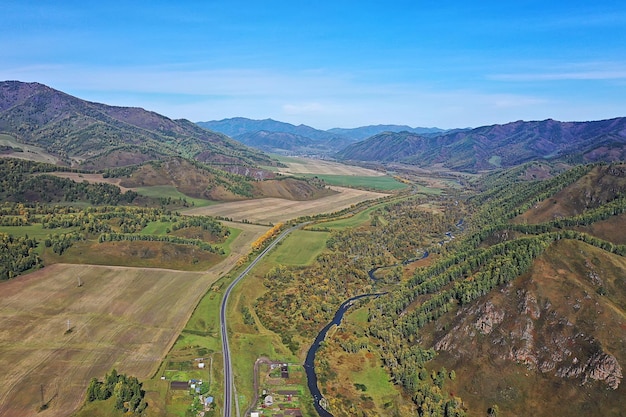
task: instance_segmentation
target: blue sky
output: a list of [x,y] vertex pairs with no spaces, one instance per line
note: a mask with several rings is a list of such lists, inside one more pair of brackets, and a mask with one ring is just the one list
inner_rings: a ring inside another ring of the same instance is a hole
[[388,1],[196,1],[58,1],[4,0],[0,4],[0,80],[36,81],[84,99],[115,105],[142,107],[171,117],[202,121],[240,116],[258,119],[267,118],[324,129],[388,123],[441,128],[470,127],[521,120],[555,119],[565,121],[598,120],[626,115],[626,2],[620,1]]

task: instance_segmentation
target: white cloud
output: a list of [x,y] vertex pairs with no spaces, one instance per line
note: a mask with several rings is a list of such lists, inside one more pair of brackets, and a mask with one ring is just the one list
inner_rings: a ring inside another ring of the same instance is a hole
[[175,118],[203,121],[240,116],[260,119],[269,118],[297,124],[304,123],[317,128],[346,127],[388,123],[447,128],[477,126],[523,119],[530,120],[553,118],[560,120],[590,120],[626,114],[626,102],[618,105],[604,98],[600,103],[587,96],[585,102],[568,101],[568,96],[542,92],[514,94],[506,91],[511,86],[504,81],[572,79],[578,80],[615,78],[626,79],[626,72],[606,64],[602,70],[597,66],[570,66],[567,71],[546,71],[542,73],[501,74],[491,77],[503,83],[491,83],[486,86],[476,84],[464,89],[432,84],[420,80],[409,82],[379,82],[369,74],[332,72],[322,69],[307,71],[274,71],[267,69],[223,69],[199,70],[187,65],[118,68],[114,69],[60,66],[35,66],[0,70],[0,79],[12,79],[41,82],[84,99],[116,105],[141,107]]
[[575,80],[583,81],[590,80],[622,80],[626,79],[626,63],[618,62],[591,62],[569,63],[531,62],[518,63],[519,67],[528,68],[519,72],[512,72],[489,75],[487,78],[491,80],[502,81],[521,82]]
[[285,114],[293,115],[312,114],[319,114],[328,113],[332,110],[329,107],[317,102],[307,102],[309,103],[286,104],[282,106],[282,109]]
[[615,80],[626,79],[626,70],[618,71],[603,71],[598,71],[563,72],[541,73],[523,73],[501,74],[493,75],[489,77],[494,80],[505,81],[547,81],[570,80]]

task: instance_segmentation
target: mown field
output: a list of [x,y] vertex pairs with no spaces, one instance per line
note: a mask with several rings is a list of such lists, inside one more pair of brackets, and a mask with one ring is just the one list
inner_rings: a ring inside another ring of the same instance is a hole
[[398,181],[392,177],[388,176],[374,176],[341,175],[319,174],[305,174],[304,177],[316,177],[323,180],[330,185],[345,187],[351,187],[371,189],[382,191],[390,191],[401,190],[408,187],[407,185]]
[[309,216],[324,213],[332,213],[364,201],[383,197],[387,194],[368,191],[337,187],[332,188],[339,193],[312,201],[294,201],[276,198],[267,198],[217,204],[205,207],[198,207],[184,211],[184,214],[197,215],[219,216],[241,221],[246,220],[253,223],[274,224],[305,216]]
[[385,173],[370,169],[356,166],[348,165],[330,161],[290,157],[274,156],[281,162],[287,166],[277,170],[284,175],[293,175],[301,177],[317,177],[323,179],[328,185],[343,187],[353,187],[377,190],[384,192],[399,190],[406,188],[407,185],[400,182]]
[[[101,377],[112,368],[142,379],[148,378],[155,372],[164,356],[176,339],[200,299],[216,278],[214,274],[183,272],[153,269],[57,264],[12,280],[0,283],[0,366],[4,372],[0,383],[0,416],[68,416],[81,405],[88,382],[94,376]],[[46,405],[48,409],[38,412],[41,405]]]
[[351,165],[347,165],[330,161],[304,158],[286,157],[273,155],[273,157],[287,166],[277,170],[284,174],[292,174],[290,175],[303,174],[338,175],[370,177],[381,177],[386,175],[381,172],[366,168]]
[[9,152],[4,155],[0,154],[0,156],[8,156],[6,157],[25,159],[54,164],[58,162],[58,158],[51,155],[42,148],[18,142],[13,136],[5,134],[0,134],[0,146],[9,146],[15,149],[16,151]]

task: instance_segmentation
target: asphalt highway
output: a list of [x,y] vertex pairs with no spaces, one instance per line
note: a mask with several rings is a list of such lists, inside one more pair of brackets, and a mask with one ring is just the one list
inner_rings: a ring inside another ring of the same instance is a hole
[[307,223],[303,223],[292,227],[282,232],[268,247],[264,249],[236,279],[232,281],[225,291],[220,308],[220,319],[222,346],[224,365],[224,400],[223,417],[232,417],[233,402],[234,396],[234,384],[232,372],[232,364],[229,347],[227,328],[227,322],[226,313],[228,300],[231,292],[238,282],[248,274],[265,255],[290,233],[294,230],[302,226]]

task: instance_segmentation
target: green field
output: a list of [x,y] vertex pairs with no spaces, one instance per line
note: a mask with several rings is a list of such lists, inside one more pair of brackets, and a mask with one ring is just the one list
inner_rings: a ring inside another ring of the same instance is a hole
[[44,229],[41,224],[32,224],[34,225],[22,226],[0,226],[0,232],[1,232],[15,236],[23,237],[27,235],[28,237],[38,239],[36,240],[41,240],[45,239],[48,235],[57,234],[62,234],[74,231],[77,228],[66,228]]
[[372,206],[353,215],[351,215],[331,221],[317,223],[314,227],[318,226],[324,228],[339,230],[347,228],[357,227],[363,225],[363,224],[372,220],[372,212],[373,212],[383,207],[396,201],[401,201],[398,199],[394,199],[393,201],[389,201]]
[[171,230],[171,226],[174,222],[166,222],[154,221],[149,223],[141,230],[140,234],[145,235],[167,235],[167,230]]
[[324,250],[329,233],[313,231],[294,230],[288,238],[277,247],[270,256],[271,261],[285,265],[294,265],[303,266],[311,264],[322,250]]
[[355,215],[350,216],[327,222],[321,222],[315,225],[323,228],[334,229],[339,230],[351,227],[356,227],[362,225],[362,224],[371,220],[371,213],[377,208],[379,208],[379,205],[360,212]]
[[189,204],[193,204],[194,207],[203,207],[211,205],[216,203],[208,200],[190,197],[182,193],[172,186],[152,186],[148,187],[140,187],[133,189],[140,195],[153,198],[164,198],[181,199],[186,200]]
[[226,239],[226,241],[221,245],[220,245],[225,252],[226,256],[230,255],[232,248],[231,250],[231,245],[234,241],[240,234],[242,231],[241,229],[233,228],[229,228],[230,232],[230,233]]
[[398,181],[392,177],[388,176],[370,176],[348,175],[313,174],[300,174],[301,176],[309,178],[316,177],[324,180],[327,184],[337,186],[357,188],[381,191],[395,191],[405,189],[407,185]]

